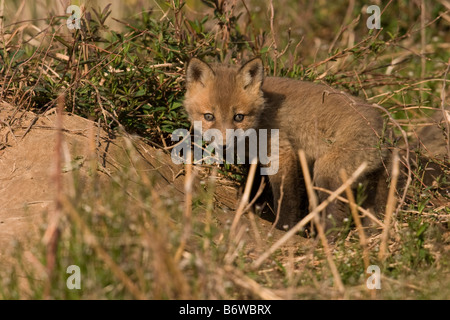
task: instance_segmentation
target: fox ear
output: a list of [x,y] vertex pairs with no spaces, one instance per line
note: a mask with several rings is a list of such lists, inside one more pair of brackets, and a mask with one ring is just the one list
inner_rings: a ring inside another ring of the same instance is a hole
[[244,89],[248,89],[253,88],[259,90],[262,84],[264,77],[264,69],[262,61],[260,58],[254,58],[243,65],[240,69],[238,73],[239,76],[242,80],[244,87]]
[[210,78],[215,76],[214,72],[210,66],[206,63],[196,58],[192,58],[189,62],[187,66],[186,73],[186,81],[188,86],[193,84],[198,83],[204,86]]

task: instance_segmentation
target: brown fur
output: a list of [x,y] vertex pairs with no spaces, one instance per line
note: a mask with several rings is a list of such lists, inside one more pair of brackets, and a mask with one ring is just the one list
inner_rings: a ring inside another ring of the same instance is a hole
[[[284,78],[265,77],[261,59],[254,59],[239,67],[218,64],[211,66],[195,58],[188,64],[186,76],[187,88],[184,105],[192,121],[202,121],[204,130],[211,128],[220,129],[225,138],[225,129],[279,129],[279,172],[269,177],[276,208],[280,194],[280,189],[282,182],[284,194],[277,227],[290,228],[304,216],[305,201],[304,186],[298,156],[298,150],[304,149],[315,186],[333,190],[337,189],[341,184],[339,171],[342,167],[350,176],[365,160],[368,165],[365,173],[358,182],[367,183],[369,191],[374,192],[379,187],[378,182],[384,170],[383,162],[387,160],[387,152],[378,147],[382,135],[383,120],[377,109],[356,98],[334,90],[324,85]],[[345,207],[338,201],[329,205],[326,211],[326,216],[339,223],[347,215]],[[368,203],[373,209],[376,205],[374,194],[368,194]],[[205,121],[204,113],[214,114],[214,121]],[[246,115],[241,123],[233,120],[236,114]],[[326,199],[329,194],[318,192],[319,201]]]

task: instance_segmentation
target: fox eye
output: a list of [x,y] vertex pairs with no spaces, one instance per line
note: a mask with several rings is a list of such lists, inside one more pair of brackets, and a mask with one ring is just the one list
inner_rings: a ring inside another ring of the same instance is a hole
[[215,119],[214,115],[210,113],[206,113],[205,115],[204,113],[204,119],[207,121],[213,121]]
[[236,114],[234,117],[234,121],[238,122],[242,122],[244,118],[244,115],[242,114]]

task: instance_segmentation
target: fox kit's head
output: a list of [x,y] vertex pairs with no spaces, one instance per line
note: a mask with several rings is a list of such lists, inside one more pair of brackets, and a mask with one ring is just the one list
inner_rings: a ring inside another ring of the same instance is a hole
[[[261,88],[264,77],[263,65],[261,59],[256,58],[239,67],[234,67],[220,64],[214,65],[210,65],[198,59],[194,58],[188,63],[186,74],[187,91],[185,96],[184,105],[191,121],[202,121],[202,130],[217,129],[221,131],[223,139],[226,140],[226,129],[243,129],[244,131],[250,128],[255,128],[260,114],[264,105],[264,100]],[[219,144],[225,145],[227,141],[223,141]]]

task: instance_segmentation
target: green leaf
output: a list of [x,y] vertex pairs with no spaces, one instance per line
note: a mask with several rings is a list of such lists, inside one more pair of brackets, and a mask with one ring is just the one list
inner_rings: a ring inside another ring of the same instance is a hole
[[269,51],[269,47],[264,47],[260,50],[260,54],[264,54],[268,52]]
[[146,94],[146,90],[144,89],[140,89],[140,90],[134,93],[133,97],[140,97],[145,95]]
[[421,237],[426,230],[428,229],[429,225],[428,223],[424,223],[424,225],[423,223],[417,231],[416,234],[417,237]]

